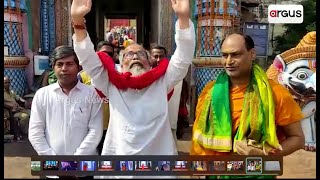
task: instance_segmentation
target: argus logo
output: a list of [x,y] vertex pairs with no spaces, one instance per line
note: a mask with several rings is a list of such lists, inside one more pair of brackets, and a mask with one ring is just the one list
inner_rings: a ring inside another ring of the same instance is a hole
[[303,6],[301,5],[269,5],[268,8],[268,19],[269,23],[295,24],[299,24],[303,22]]

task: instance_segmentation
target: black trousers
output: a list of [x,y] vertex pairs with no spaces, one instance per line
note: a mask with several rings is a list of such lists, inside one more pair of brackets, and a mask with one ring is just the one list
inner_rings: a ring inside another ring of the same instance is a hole
[[97,148],[99,155],[101,155],[103,147],[103,145],[105,137],[107,130],[103,130],[103,135],[99,144],[97,147]]
[[14,114],[12,113],[10,113],[10,133],[14,135],[14,140],[17,140],[17,137],[20,137],[22,134],[21,129],[20,131],[19,119],[14,117]]
[[187,117],[182,116],[178,115],[177,127],[176,136],[177,134],[177,139],[181,139],[183,137],[185,125],[185,121],[187,120]]

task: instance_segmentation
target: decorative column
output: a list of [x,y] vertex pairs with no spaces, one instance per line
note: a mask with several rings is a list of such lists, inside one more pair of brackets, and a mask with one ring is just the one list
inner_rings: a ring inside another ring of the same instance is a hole
[[69,33],[70,20],[69,15],[70,14],[69,9],[69,1],[67,0],[55,0],[55,32],[56,40],[55,44],[56,46],[67,45],[69,44],[69,36],[71,36]]
[[71,0],[41,0],[41,48],[44,55],[49,55],[57,46],[66,45],[72,45],[72,30],[70,20],[70,14]]
[[48,55],[53,51],[56,46],[55,26],[55,0],[41,0],[41,11],[40,15],[41,23],[41,48],[42,52],[44,55]]
[[[221,43],[224,36],[233,32],[240,30],[240,5],[238,4],[239,0],[192,0],[192,3],[194,3],[192,11],[193,16],[193,20],[197,36],[196,43],[196,50],[195,57],[193,61],[193,66],[191,74],[194,79],[195,87],[192,87],[191,95],[191,99],[193,100],[190,114],[194,116],[195,109],[195,105],[198,97],[201,92],[206,84],[210,81],[215,80],[219,74],[223,71],[223,65],[221,55]],[[190,119],[195,119],[194,117]]]
[[22,24],[22,16],[26,11],[25,0],[5,0],[4,3],[4,46],[7,51],[5,49],[4,56],[4,76],[8,76],[11,81],[11,89],[15,91],[19,96],[23,96],[27,92],[28,88],[25,69],[29,63],[29,59],[24,55],[23,41]]
[[173,43],[174,45],[174,22],[175,24],[174,17],[174,12],[172,8],[171,1],[161,1],[160,18],[161,16],[160,22],[159,35],[161,36],[160,39],[160,44],[167,48],[168,55],[170,56],[173,54],[174,50]]
[[196,57],[193,62],[196,67],[195,70],[196,96],[198,96],[201,92],[206,83],[210,81],[215,79],[223,69],[221,59],[221,44],[222,40],[226,35],[236,31],[240,31],[240,18],[239,14],[240,10],[240,6],[237,0],[195,0],[194,13],[195,18],[197,23],[196,34],[197,32]]
[[196,0],[195,3],[196,3],[194,16],[196,17],[197,21],[197,57],[220,57],[220,46],[222,39],[224,36],[240,29],[240,22],[239,11],[240,5],[239,7],[236,0]]

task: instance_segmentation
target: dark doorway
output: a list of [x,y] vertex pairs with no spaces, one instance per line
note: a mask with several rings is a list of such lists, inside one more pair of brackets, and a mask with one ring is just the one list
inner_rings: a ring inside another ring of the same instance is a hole
[[91,39],[95,46],[96,46],[98,42],[104,40],[105,36],[105,18],[116,19],[136,19],[136,43],[142,44],[145,48],[149,48],[150,19],[150,0],[110,0],[106,1],[98,0],[92,0],[92,8],[91,12],[87,14],[86,18],[87,24],[87,30]]

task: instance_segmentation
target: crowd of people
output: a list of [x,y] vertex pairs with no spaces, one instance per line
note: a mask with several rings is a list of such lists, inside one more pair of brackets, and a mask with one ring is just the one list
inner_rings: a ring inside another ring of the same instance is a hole
[[128,26],[115,26],[110,29],[112,30],[107,30],[105,36],[105,41],[112,43],[117,47],[121,48],[125,48],[136,41],[136,27]]
[[[84,17],[91,9],[91,0],[71,2],[71,16],[74,30],[73,47],[63,46],[57,47],[51,55],[52,68],[58,81],[37,90],[32,103],[29,127],[29,139],[33,147],[39,155],[177,155],[177,136],[181,139],[181,133],[177,129],[188,115],[186,105],[188,93],[182,89],[187,86],[184,79],[192,62],[195,49],[195,29],[190,17],[190,7],[189,0],[172,0],[172,7],[178,18],[175,27],[175,37],[176,49],[169,62],[166,49],[161,46],[152,47],[149,52],[139,44],[133,43],[125,47],[119,54],[119,64],[114,57],[114,47],[109,40],[101,42],[96,51],[87,32]],[[217,80],[208,83],[199,96],[196,111],[196,117],[193,127],[192,136],[191,155],[226,155],[230,156],[236,153],[242,155],[288,155],[304,146],[304,137],[299,120],[303,117],[300,107],[296,104],[289,92],[282,86],[268,79],[264,71],[254,63],[256,57],[254,43],[251,37],[240,33],[235,33],[226,37],[222,43],[221,49],[225,63],[225,71],[218,76]],[[277,126],[281,127],[281,134],[275,131]],[[127,28],[118,28],[119,33]]]
[[114,51],[113,55],[110,56],[114,58],[116,64],[120,64],[120,62],[119,60],[121,59],[120,55],[120,51],[122,51],[131,44],[132,44],[136,42],[136,29],[135,27],[127,26],[114,26],[111,30],[107,30],[105,34],[105,36],[104,43],[108,43],[111,45],[114,50]]

